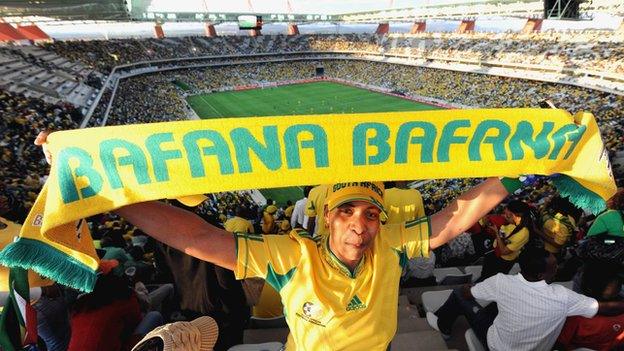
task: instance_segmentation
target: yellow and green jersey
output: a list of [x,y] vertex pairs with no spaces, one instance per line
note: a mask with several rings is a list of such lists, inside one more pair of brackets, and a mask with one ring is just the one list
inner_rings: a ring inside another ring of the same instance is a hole
[[237,266],[235,272],[237,279],[252,277],[262,277],[279,292],[284,306],[284,313],[291,332],[285,349],[290,350],[385,350],[396,332],[399,281],[402,269],[411,257],[428,256],[430,225],[427,216],[413,221],[397,224],[382,226],[371,248],[352,273],[329,249],[328,236],[313,237],[304,231],[294,230],[288,235],[258,235],[237,233]]
[[225,230],[232,232],[254,233],[254,229],[252,224],[249,220],[236,216],[227,220],[224,224]]
[[390,188],[385,190],[384,197],[384,204],[388,217],[386,224],[400,223],[420,218],[425,216],[422,197],[419,191],[415,189],[410,189]]
[[566,244],[576,229],[575,220],[570,216],[561,214],[560,212],[553,215],[552,214],[546,215],[542,218],[543,222],[543,228],[544,234],[548,236],[560,246],[559,248],[545,241],[544,244],[546,250],[554,254],[557,254],[562,246]]
[[316,222],[315,227],[315,233],[310,233],[313,235],[325,235],[329,233],[328,229],[325,225],[324,212],[324,207],[325,201],[329,193],[330,185],[323,184],[325,185],[319,185],[313,188],[309,193],[306,204],[305,211],[305,215],[309,217],[315,217]]

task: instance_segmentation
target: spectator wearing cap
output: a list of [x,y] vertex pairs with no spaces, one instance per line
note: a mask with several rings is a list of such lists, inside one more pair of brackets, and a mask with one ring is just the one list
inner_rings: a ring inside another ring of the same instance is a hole
[[323,213],[325,202],[329,192],[330,185],[322,184],[311,189],[308,195],[305,207],[305,214],[308,218],[308,227],[304,228],[310,233],[315,236],[328,234],[328,230]]
[[268,203],[263,212],[262,220],[261,225],[263,234],[271,234],[277,233],[278,229],[275,218],[278,207],[271,203]]
[[288,312],[286,318],[291,332],[286,349],[306,348],[315,349],[324,347],[386,350],[396,331],[398,307],[398,288],[402,269],[411,257],[427,256],[430,250],[438,247],[463,232],[505,198],[509,192],[517,190],[508,182],[492,177],[461,196],[447,208],[431,216],[399,224],[381,226],[387,217],[383,204],[383,183],[365,182],[339,183],[328,187],[329,193],[321,211],[329,234],[313,238],[305,232],[294,230],[288,235],[262,235],[231,233],[208,224],[190,212],[175,210],[160,202],[148,202],[122,207],[116,212],[149,235],[198,257],[234,271],[238,279],[253,277],[263,278],[278,291]]

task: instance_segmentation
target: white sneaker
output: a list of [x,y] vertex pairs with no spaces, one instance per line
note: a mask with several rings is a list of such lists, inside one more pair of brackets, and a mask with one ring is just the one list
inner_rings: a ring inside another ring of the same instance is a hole
[[441,334],[444,340],[449,340],[451,337],[451,335],[448,335],[441,332],[439,327],[438,324],[438,317],[433,313],[428,311],[426,314],[426,318],[428,323],[430,326]]

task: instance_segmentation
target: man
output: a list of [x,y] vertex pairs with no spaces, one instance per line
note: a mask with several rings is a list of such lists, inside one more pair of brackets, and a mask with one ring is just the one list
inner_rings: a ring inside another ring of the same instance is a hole
[[[518,275],[505,275],[500,273],[470,288],[466,286],[455,290],[443,306],[434,313],[427,311],[427,320],[432,327],[445,335],[450,335],[453,323],[458,316],[462,314],[466,317],[477,337],[491,350],[551,350],[568,316],[577,316],[592,317],[597,314],[611,314],[624,312],[624,303],[612,303],[598,302],[594,299],[574,292],[560,285],[546,283],[554,276],[556,269],[556,259],[542,248],[530,246],[523,250],[519,260],[521,271]],[[495,302],[483,308],[476,303],[475,299]]]
[[[624,313],[610,316],[599,315],[592,318],[577,316],[567,318],[564,326],[557,340],[558,349],[569,350],[584,348],[595,350],[622,350],[624,346]],[[593,297],[599,301],[614,301],[621,300],[619,294],[623,286],[616,267],[606,267],[602,265],[594,265],[586,268],[583,275],[581,287],[583,294]]]
[[262,232],[266,234],[276,233],[278,229],[275,219],[275,215],[278,209],[277,206],[273,205],[272,200],[268,200],[271,202],[267,202],[267,206],[265,208],[263,212],[261,224]]
[[291,200],[287,200],[286,206],[284,210],[283,209],[284,217],[289,220],[290,220],[293,212],[294,210],[294,205],[293,205]]
[[314,236],[328,234],[328,230],[323,213],[324,204],[329,191],[329,185],[322,184],[315,187],[310,191],[307,202],[306,201],[305,215],[308,216],[308,224],[307,231]]
[[227,220],[224,225],[225,230],[233,233],[237,232],[244,233],[254,233],[254,229],[252,223],[248,220],[244,218],[245,209],[242,206],[238,205],[235,212],[235,216]]
[[118,213],[153,237],[196,257],[235,271],[238,279],[256,276],[266,279],[281,294],[291,332],[287,349],[386,349],[396,331],[398,287],[402,267],[410,257],[426,256],[429,250],[438,247],[464,231],[506,197],[509,192],[498,178],[491,178],[461,196],[448,207],[432,216],[400,224],[381,226],[381,222],[386,215],[382,203],[384,186],[380,183],[343,183],[330,186],[322,217],[328,225],[329,234],[313,239],[306,233],[294,231],[288,236],[232,234],[211,225],[189,212],[158,202],[148,202],[119,208]]
[[292,215],[290,220],[291,228],[307,228],[308,222],[308,218],[305,214],[305,207],[309,193],[312,188],[311,186],[305,186],[303,190],[303,196],[300,200],[296,201]]
[[[386,217],[383,205],[383,184],[367,182],[335,184],[327,187],[328,195],[321,212],[329,234],[313,238],[307,233],[295,230],[286,236],[243,234],[233,234],[210,224],[191,212],[155,201],[134,204],[120,208],[116,212],[154,238],[187,254],[233,271],[239,279],[255,276],[266,279],[281,295],[291,333],[286,347],[290,350],[302,349],[319,350],[351,349],[386,350],[396,331],[399,281],[402,269],[410,258],[427,255],[429,250],[437,248],[469,228],[522,184],[516,180],[490,178],[460,196],[447,207],[431,216],[399,224],[381,226]],[[42,145],[45,141],[45,135],[40,135],[35,143]]]
[[556,196],[551,200],[543,214],[541,220],[542,226],[542,230],[535,231],[544,242],[545,249],[557,257],[561,250],[578,230],[576,226],[576,221],[573,215],[574,210],[579,211],[566,199]]

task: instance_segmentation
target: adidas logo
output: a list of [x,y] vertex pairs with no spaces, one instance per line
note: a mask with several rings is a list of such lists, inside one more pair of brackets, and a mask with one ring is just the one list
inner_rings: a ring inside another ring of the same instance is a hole
[[364,304],[362,302],[357,296],[358,295],[354,295],[354,296],[351,300],[347,306],[346,310],[349,311],[357,310],[360,309],[368,307]]

